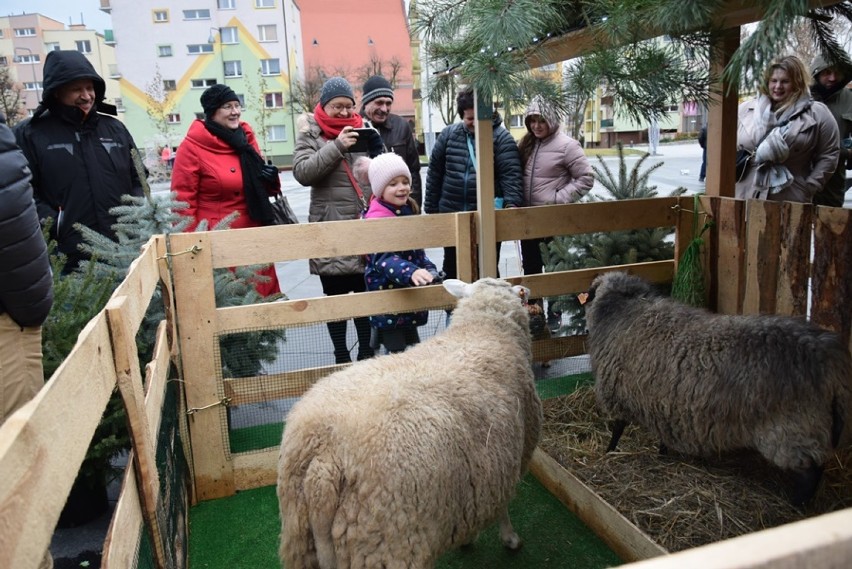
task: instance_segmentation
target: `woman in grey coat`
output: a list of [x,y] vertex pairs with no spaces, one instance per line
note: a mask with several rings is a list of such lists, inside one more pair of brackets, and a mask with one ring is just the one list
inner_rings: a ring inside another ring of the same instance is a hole
[[[357,158],[367,154],[348,151],[358,139],[358,134],[352,130],[363,127],[362,117],[354,111],[354,94],[348,82],[341,77],[333,77],[323,84],[320,100],[312,114],[302,115],[298,120],[298,133],[294,152],[293,167],[294,178],[303,185],[311,188],[309,212],[309,222],[349,220],[359,219],[366,208],[366,197],[371,194],[371,188],[359,186],[352,173],[352,166]],[[366,291],[364,276],[365,265],[362,255],[310,259],[310,272],[319,276],[325,295],[336,295]],[[346,341],[347,321],[327,322],[330,337],[334,346],[335,362],[339,364],[351,362],[350,350]],[[374,352],[370,345],[371,330],[368,318],[354,318],[358,341],[358,360],[373,357]],[[380,137],[376,135],[375,140],[381,143]]]
[[739,106],[737,143],[739,148],[754,153],[741,180],[736,183],[736,197],[743,200],[751,198],[811,203],[815,194],[821,190],[834,173],[839,156],[839,138],[837,124],[825,104],[812,100],[808,87],[810,77],[804,64],[796,56],[786,56],[772,62],[764,72],[757,98],[743,103]]

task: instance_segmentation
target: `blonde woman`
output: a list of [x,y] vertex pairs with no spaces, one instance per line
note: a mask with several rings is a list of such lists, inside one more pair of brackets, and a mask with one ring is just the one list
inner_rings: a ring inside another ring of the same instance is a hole
[[839,137],[837,124],[827,107],[823,104],[812,100],[809,90],[810,77],[804,64],[796,56],[786,56],[773,61],[763,73],[758,98],[741,103],[738,112],[738,148],[754,153],[741,179],[736,185],[736,197],[743,200],[750,198],[811,203],[815,194],[821,190],[835,171],[839,153]]

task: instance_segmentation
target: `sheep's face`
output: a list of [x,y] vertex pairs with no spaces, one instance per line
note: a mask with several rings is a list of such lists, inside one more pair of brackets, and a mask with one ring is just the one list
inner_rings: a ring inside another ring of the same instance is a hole
[[505,280],[486,277],[469,284],[457,279],[448,279],[443,282],[445,289],[458,299],[465,298],[472,296],[482,287],[494,287],[509,290],[525,304],[530,295],[531,291],[527,288],[520,285],[511,285]]
[[588,292],[583,296],[578,294],[578,298],[585,308],[587,322],[591,329],[602,308],[602,304],[612,305],[611,301],[616,299],[627,300],[650,297],[655,295],[654,291],[650,284],[638,277],[625,272],[615,271],[598,275],[592,282]]

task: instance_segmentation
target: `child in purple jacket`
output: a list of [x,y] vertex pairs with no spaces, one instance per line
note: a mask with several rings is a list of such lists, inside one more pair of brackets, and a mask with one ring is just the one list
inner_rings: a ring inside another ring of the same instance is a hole
[[[363,173],[366,169],[373,197],[363,218],[370,219],[414,215],[419,213],[417,205],[411,197],[411,175],[407,165],[401,157],[393,153],[384,153],[372,159],[360,158],[354,169],[363,179]],[[368,254],[365,272],[366,287],[368,291],[427,285],[436,280],[438,276],[437,268],[427,257],[423,249]],[[409,345],[419,342],[417,327],[427,323],[428,311],[419,312],[378,315],[369,318],[372,329],[371,345],[375,349],[383,343],[388,352],[401,352]]]

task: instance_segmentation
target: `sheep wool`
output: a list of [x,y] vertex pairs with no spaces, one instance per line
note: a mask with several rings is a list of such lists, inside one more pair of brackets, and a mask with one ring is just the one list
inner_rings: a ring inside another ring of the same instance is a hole
[[596,401],[602,412],[616,419],[609,451],[614,449],[626,423],[634,422],[657,434],[663,446],[690,455],[707,456],[738,449],[753,448],[772,463],[792,474],[794,485],[791,501],[799,506],[811,499],[816,491],[824,465],[839,442],[849,402],[852,358],[836,335],[798,318],[767,315],[720,315],[679,303],[655,292],[649,283],[620,271],[597,276],[589,292],[591,300],[587,305],[588,347],[595,379]]
[[533,382],[529,316],[519,297],[520,289],[498,279],[482,279],[472,285],[449,279],[444,288],[460,298],[447,331],[402,352],[362,361],[318,381],[290,411],[282,441],[277,485],[282,524],[279,556],[287,569],[322,568],[431,567],[443,552],[473,541],[480,530],[500,519],[500,536],[507,547],[516,548],[522,545],[509,520],[507,506],[538,442],[543,410]]

